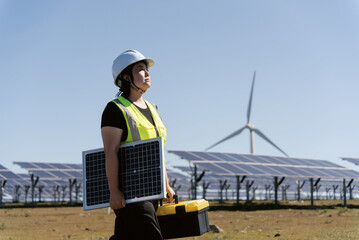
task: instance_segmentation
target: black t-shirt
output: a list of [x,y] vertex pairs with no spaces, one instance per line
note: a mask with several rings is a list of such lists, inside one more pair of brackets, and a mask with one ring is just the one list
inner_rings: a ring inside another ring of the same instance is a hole
[[[119,128],[123,130],[123,133],[121,138],[121,142],[125,141],[126,140],[128,135],[128,131],[125,118],[122,111],[121,112],[120,108],[112,101],[108,103],[103,112],[101,122],[101,128],[107,126],[109,126]],[[154,125],[154,121],[151,114],[149,107],[145,109],[139,107],[134,104],[141,113],[149,120],[152,125]]]

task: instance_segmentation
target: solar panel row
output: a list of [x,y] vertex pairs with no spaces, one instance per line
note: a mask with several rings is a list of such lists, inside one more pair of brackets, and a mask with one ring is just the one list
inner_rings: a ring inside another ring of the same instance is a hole
[[53,169],[62,170],[82,170],[82,165],[80,164],[74,164],[56,163],[49,163],[31,162],[13,162],[16,164],[25,169],[30,170],[39,170],[37,169],[46,170],[55,170]]
[[[234,176],[228,176],[218,175],[211,173],[206,173],[198,185],[197,196],[203,197],[203,184],[209,184],[205,191],[206,191],[205,195],[207,199],[220,199],[220,181],[226,181],[225,187],[223,190],[223,194],[228,193],[228,197],[231,199],[236,199],[237,183],[237,178]],[[247,175],[245,181],[241,184],[240,193],[240,200],[246,200],[249,193],[250,198],[256,197],[258,199],[273,199],[274,187],[273,177],[259,176],[253,176]],[[308,198],[311,190],[310,183],[308,178],[289,178],[287,177],[279,188],[282,200],[285,196],[285,198],[297,199],[298,195],[298,179],[300,185],[304,184],[301,189],[301,197]],[[330,180],[326,180],[324,179],[314,188],[316,197],[329,199],[342,198],[343,190],[343,181],[334,179]],[[174,166],[187,174],[193,174],[193,168],[185,166]],[[353,184],[351,187],[347,189],[347,193],[353,196],[358,196],[359,192]],[[187,190],[191,192],[191,184],[189,183],[182,186]],[[253,185],[248,190],[249,192],[247,193],[247,184],[251,184],[253,181]],[[183,197],[187,192],[182,191]],[[192,197],[194,196],[190,195],[188,196]]]
[[205,152],[193,151],[168,151],[174,154],[197,165],[197,166],[201,171],[205,170],[214,174],[226,176],[241,175],[264,176],[275,176],[298,177],[302,178],[315,177],[339,179],[342,178],[359,178],[359,173],[328,161],[320,160],[283,157],[275,157],[259,155],[236,154],[232,153]]
[[[15,162],[23,167],[27,167],[29,174],[15,174],[3,166],[0,165],[0,180],[5,179],[7,180],[4,190],[4,194],[3,201],[21,201],[23,202],[29,200],[30,196],[29,190],[31,185],[30,174],[34,174],[35,178],[39,176],[39,180],[35,186],[35,190],[36,200],[47,201],[55,200],[53,195],[56,195],[57,201],[68,199],[70,198],[69,185],[69,179],[76,179],[80,184],[82,181],[82,164],[67,164],[53,163],[49,164],[45,163],[19,162]],[[82,191],[79,191],[76,195],[76,191],[73,191],[71,195],[73,195],[73,199],[81,200],[82,196]]]

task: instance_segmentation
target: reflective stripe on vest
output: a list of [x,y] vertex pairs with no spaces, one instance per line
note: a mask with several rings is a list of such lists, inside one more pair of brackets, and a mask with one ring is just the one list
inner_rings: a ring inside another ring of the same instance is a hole
[[164,142],[166,142],[167,132],[164,124],[155,106],[151,103],[145,101],[151,113],[155,126],[137,109],[137,107],[124,97],[121,96],[113,101],[121,110],[124,114],[127,126],[128,132],[127,139],[123,142],[121,144],[135,141],[148,139],[153,138],[160,136],[164,138]]

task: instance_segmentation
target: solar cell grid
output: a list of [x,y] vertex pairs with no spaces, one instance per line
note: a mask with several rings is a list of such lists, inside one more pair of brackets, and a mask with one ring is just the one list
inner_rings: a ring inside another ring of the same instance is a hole
[[285,164],[297,166],[303,165],[303,163],[299,161],[294,159],[288,158],[289,159],[284,159],[286,160],[285,163]]
[[256,168],[262,170],[260,171],[267,173],[265,174],[276,175],[284,175],[284,174],[276,169],[272,168],[271,166],[255,165]]
[[57,169],[71,169],[71,167],[70,167],[65,164],[57,163],[50,163],[48,164]]
[[339,174],[337,175],[336,171],[341,172],[341,170],[338,170],[334,171],[330,169],[325,168],[325,169],[320,168],[316,168],[316,170],[318,170],[322,173],[324,174],[320,175],[326,177],[341,176]]
[[250,165],[242,164],[238,164],[239,166],[240,167],[245,170],[251,175],[266,175],[266,173],[257,168],[256,165]]
[[19,178],[17,175],[12,172],[8,170],[9,171],[2,171],[0,172],[0,176],[3,176],[3,178],[8,179],[14,179]]
[[286,171],[287,174],[285,175],[290,176],[299,176],[306,173],[302,172],[302,173],[298,171],[298,168],[292,167],[282,167],[284,171]]
[[264,163],[266,164],[273,163],[271,164],[275,163],[273,160],[271,161],[265,158],[265,157],[253,155],[251,156],[245,156],[248,158],[252,160],[257,163]]
[[288,164],[288,162],[287,162],[282,159],[276,157],[262,156],[257,156],[260,158],[265,159],[268,163],[275,164],[279,164],[283,165],[284,164]]
[[352,178],[357,178],[359,177],[359,173],[355,171],[351,170],[344,170],[342,171],[345,176]]
[[81,172],[77,171],[66,171],[67,174],[71,176],[69,177],[76,178],[82,178],[82,170]]
[[241,168],[239,164],[228,164],[228,167],[232,167],[231,168],[234,174],[235,173],[237,175],[248,174],[247,170],[246,172],[243,168]]
[[15,184],[19,185],[23,185],[28,184],[30,179],[29,180],[17,179],[8,179],[8,181],[11,181],[15,186]]
[[299,159],[295,158],[293,159],[297,161],[301,164],[299,165],[312,166],[321,166],[319,162],[315,160],[307,159]]
[[[221,163],[210,163],[210,166],[211,166],[215,167],[210,171],[215,171],[215,173],[225,174],[229,175],[233,175],[238,168],[235,168],[232,166],[236,164],[231,164],[223,162],[219,162]],[[220,172],[216,170],[217,169],[221,170],[220,171]],[[202,165],[201,163],[200,165]],[[212,167],[208,167],[210,168]]]
[[55,182],[51,180],[42,180],[40,179],[38,184],[40,185],[51,186],[56,185],[56,182]]
[[[119,184],[127,203],[147,200],[165,198],[164,168],[163,157],[163,138],[157,138],[148,140],[135,142],[122,145],[119,150],[119,157],[120,161],[119,172]],[[102,149],[98,149],[84,152],[83,156],[85,177],[84,175],[84,189],[85,195],[84,206],[84,210],[108,206],[109,198],[109,193],[105,165],[105,155]]]
[[[141,146],[128,148],[120,153],[121,155],[121,159],[125,159],[125,161],[122,161],[123,165],[121,165],[120,178],[124,184],[123,183],[124,187],[123,191],[125,195],[126,199],[130,199],[143,197],[147,196],[151,194],[160,194],[161,190],[161,171],[156,161],[159,157],[159,148],[157,147],[158,150],[154,150],[155,146],[149,143]],[[146,161],[145,155],[151,156]],[[128,168],[133,169],[132,171],[124,171]]]
[[110,195],[108,188],[108,184],[105,169],[105,155],[103,151],[99,151],[101,152],[96,152],[88,154],[87,153],[85,161],[86,167],[86,174],[87,178],[86,185],[86,197],[87,205],[91,206],[92,205],[108,203]]
[[[302,168],[304,169],[310,173],[312,174],[309,176],[314,177],[323,177],[323,172],[315,168],[311,168],[305,167],[307,168]],[[327,174],[324,175],[327,176]]]
[[186,179],[190,176],[187,175],[184,175],[180,173],[173,171],[171,171],[167,170],[168,177],[171,178],[182,179]]
[[34,174],[34,175],[39,177],[42,178],[56,178],[56,176],[51,174],[46,171],[38,170],[30,170],[30,172],[29,170],[30,174]]
[[340,168],[344,168],[344,167],[328,161],[319,160],[315,160],[319,162],[317,163],[323,167],[329,167]]
[[69,178],[72,176],[63,171],[59,171],[49,170],[47,172],[59,178]]
[[214,156],[218,159],[222,160],[223,161],[234,162],[238,162],[238,159],[235,159],[229,156],[227,155],[229,154],[224,154],[216,152],[211,152],[210,154]]
[[253,163],[257,163],[257,161],[250,156],[252,155],[237,155],[238,160],[239,159],[241,159],[242,162]]
[[68,166],[72,169],[78,170],[82,170],[82,164],[67,164],[67,166]]
[[220,167],[217,164],[208,162],[201,162],[196,165],[201,167],[201,169],[208,170],[214,173],[219,174],[224,174],[231,175],[231,172]]
[[325,169],[325,170],[329,175],[330,173],[330,176],[340,177],[345,176],[340,172],[343,170],[329,169]]
[[278,164],[281,164],[288,165],[292,162],[290,158],[288,157],[279,157],[275,156],[277,157],[272,157],[277,160]]
[[276,166],[269,166],[271,167],[267,167],[270,168],[277,172],[278,174],[276,175],[281,176],[292,176],[295,174],[287,168],[280,166],[282,167]]
[[174,153],[181,157],[182,158],[189,160],[200,160],[202,159],[197,156],[191,153],[183,151],[168,151]]
[[31,163],[25,162],[14,162],[14,163],[19,165],[23,168],[28,169],[33,169],[37,168],[36,166]]
[[220,159],[216,157],[215,156],[210,154],[206,152],[195,152],[196,155],[200,157],[200,159],[208,161],[219,161]]
[[184,172],[189,173],[191,172],[191,169],[189,167],[185,166],[175,166],[173,167],[179,169]]
[[56,184],[55,185],[59,186],[63,185],[67,185],[68,183],[68,181],[60,180],[54,180],[52,181]]
[[43,163],[31,163],[35,166],[37,166],[37,168],[44,169],[53,169],[56,168],[50,165],[51,164]]
[[342,157],[342,159],[350,162],[356,165],[359,165],[359,158],[354,158]]

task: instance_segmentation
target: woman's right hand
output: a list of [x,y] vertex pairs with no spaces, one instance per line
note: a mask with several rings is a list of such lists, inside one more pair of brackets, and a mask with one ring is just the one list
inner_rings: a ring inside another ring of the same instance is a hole
[[120,191],[113,193],[110,194],[110,207],[115,210],[121,209],[121,208],[125,207],[126,203],[125,204],[125,199],[124,194]]

